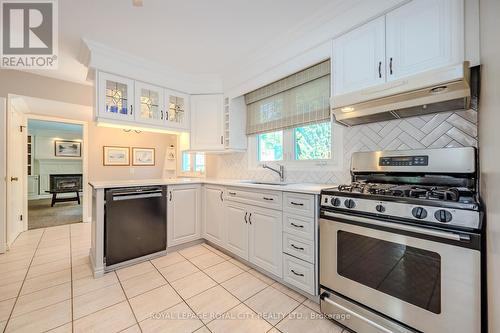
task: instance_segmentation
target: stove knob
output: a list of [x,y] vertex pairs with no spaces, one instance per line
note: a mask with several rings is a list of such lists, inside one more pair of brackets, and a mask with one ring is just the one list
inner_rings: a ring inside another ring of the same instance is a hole
[[434,216],[439,222],[446,223],[450,222],[452,219],[452,214],[449,212],[445,210],[437,210],[434,215]]
[[354,208],[356,205],[354,201],[355,200],[350,199],[346,199],[344,202],[345,207],[350,208]]
[[424,208],[420,207],[415,207],[414,209],[413,207],[412,214],[413,216],[418,219],[423,219],[427,217],[427,212]]
[[386,209],[385,208],[383,205],[380,204],[375,207],[376,211],[380,213],[384,213]]
[[339,207],[341,204],[341,200],[338,198],[332,198],[331,201],[331,205],[335,207]]

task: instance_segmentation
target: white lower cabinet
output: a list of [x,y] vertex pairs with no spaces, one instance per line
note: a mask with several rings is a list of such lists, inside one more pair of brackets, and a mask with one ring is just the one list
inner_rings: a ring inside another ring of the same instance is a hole
[[282,277],[282,241],[280,236],[282,235],[282,212],[263,208],[252,207],[249,213],[248,219],[249,223],[249,261],[261,268],[277,276]]
[[196,184],[191,185],[176,185],[168,187],[167,224],[167,246],[169,247],[196,240],[201,238],[201,220],[200,216],[201,208],[201,186]]
[[226,248],[236,255],[250,262],[275,276],[282,277],[282,213],[279,211],[231,202],[227,202],[225,206],[226,217],[227,239]]
[[315,295],[317,294],[315,279],[315,268],[314,264],[309,263],[286,254],[284,254],[283,261],[283,277],[284,281],[310,294]]
[[217,186],[207,185],[204,188],[204,197],[203,204],[204,208],[203,223],[203,234],[204,238],[213,243],[220,246],[225,247],[226,240],[225,239],[225,230],[226,226],[225,222],[224,201],[223,197],[225,188]]

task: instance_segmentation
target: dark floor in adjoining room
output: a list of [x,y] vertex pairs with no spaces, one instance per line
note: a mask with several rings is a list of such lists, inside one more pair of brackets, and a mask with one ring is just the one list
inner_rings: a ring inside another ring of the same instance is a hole
[[54,207],[51,207],[51,199],[42,199],[38,200],[32,200],[28,201],[28,229],[34,229],[43,228],[62,225],[82,222],[82,204],[79,205],[75,202],[70,202],[56,203]]

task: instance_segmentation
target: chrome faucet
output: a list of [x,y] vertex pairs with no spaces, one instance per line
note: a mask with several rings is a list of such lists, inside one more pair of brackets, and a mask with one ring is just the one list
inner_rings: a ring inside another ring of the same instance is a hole
[[276,169],[267,165],[268,164],[264,164],[261,166],[265,169],[268,169],[277,173],[280,177],[280,182],[284,182],[284,166],[282,165],[278,165],[279,167],[279,169]]

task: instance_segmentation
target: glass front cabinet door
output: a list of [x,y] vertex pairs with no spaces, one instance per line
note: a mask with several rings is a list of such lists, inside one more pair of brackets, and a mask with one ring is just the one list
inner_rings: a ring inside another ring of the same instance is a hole
[[98,99],[99,97],[98,110],[98,117],[101,117],[114,119],[133,120],[134,116],[134,81],[129,79],[107,73],[99,72]]
[[174,91],[170,90],[166,90],[165,95],[165,104],[168,108],[166,122],[168,127],[189,130],[189,95]]
[[135,103],[136,107],[135,120],[138,122],[152,124],[165,127],[166,115],[164,104],[164,90],[163,88],[136,81],[135,86]]

